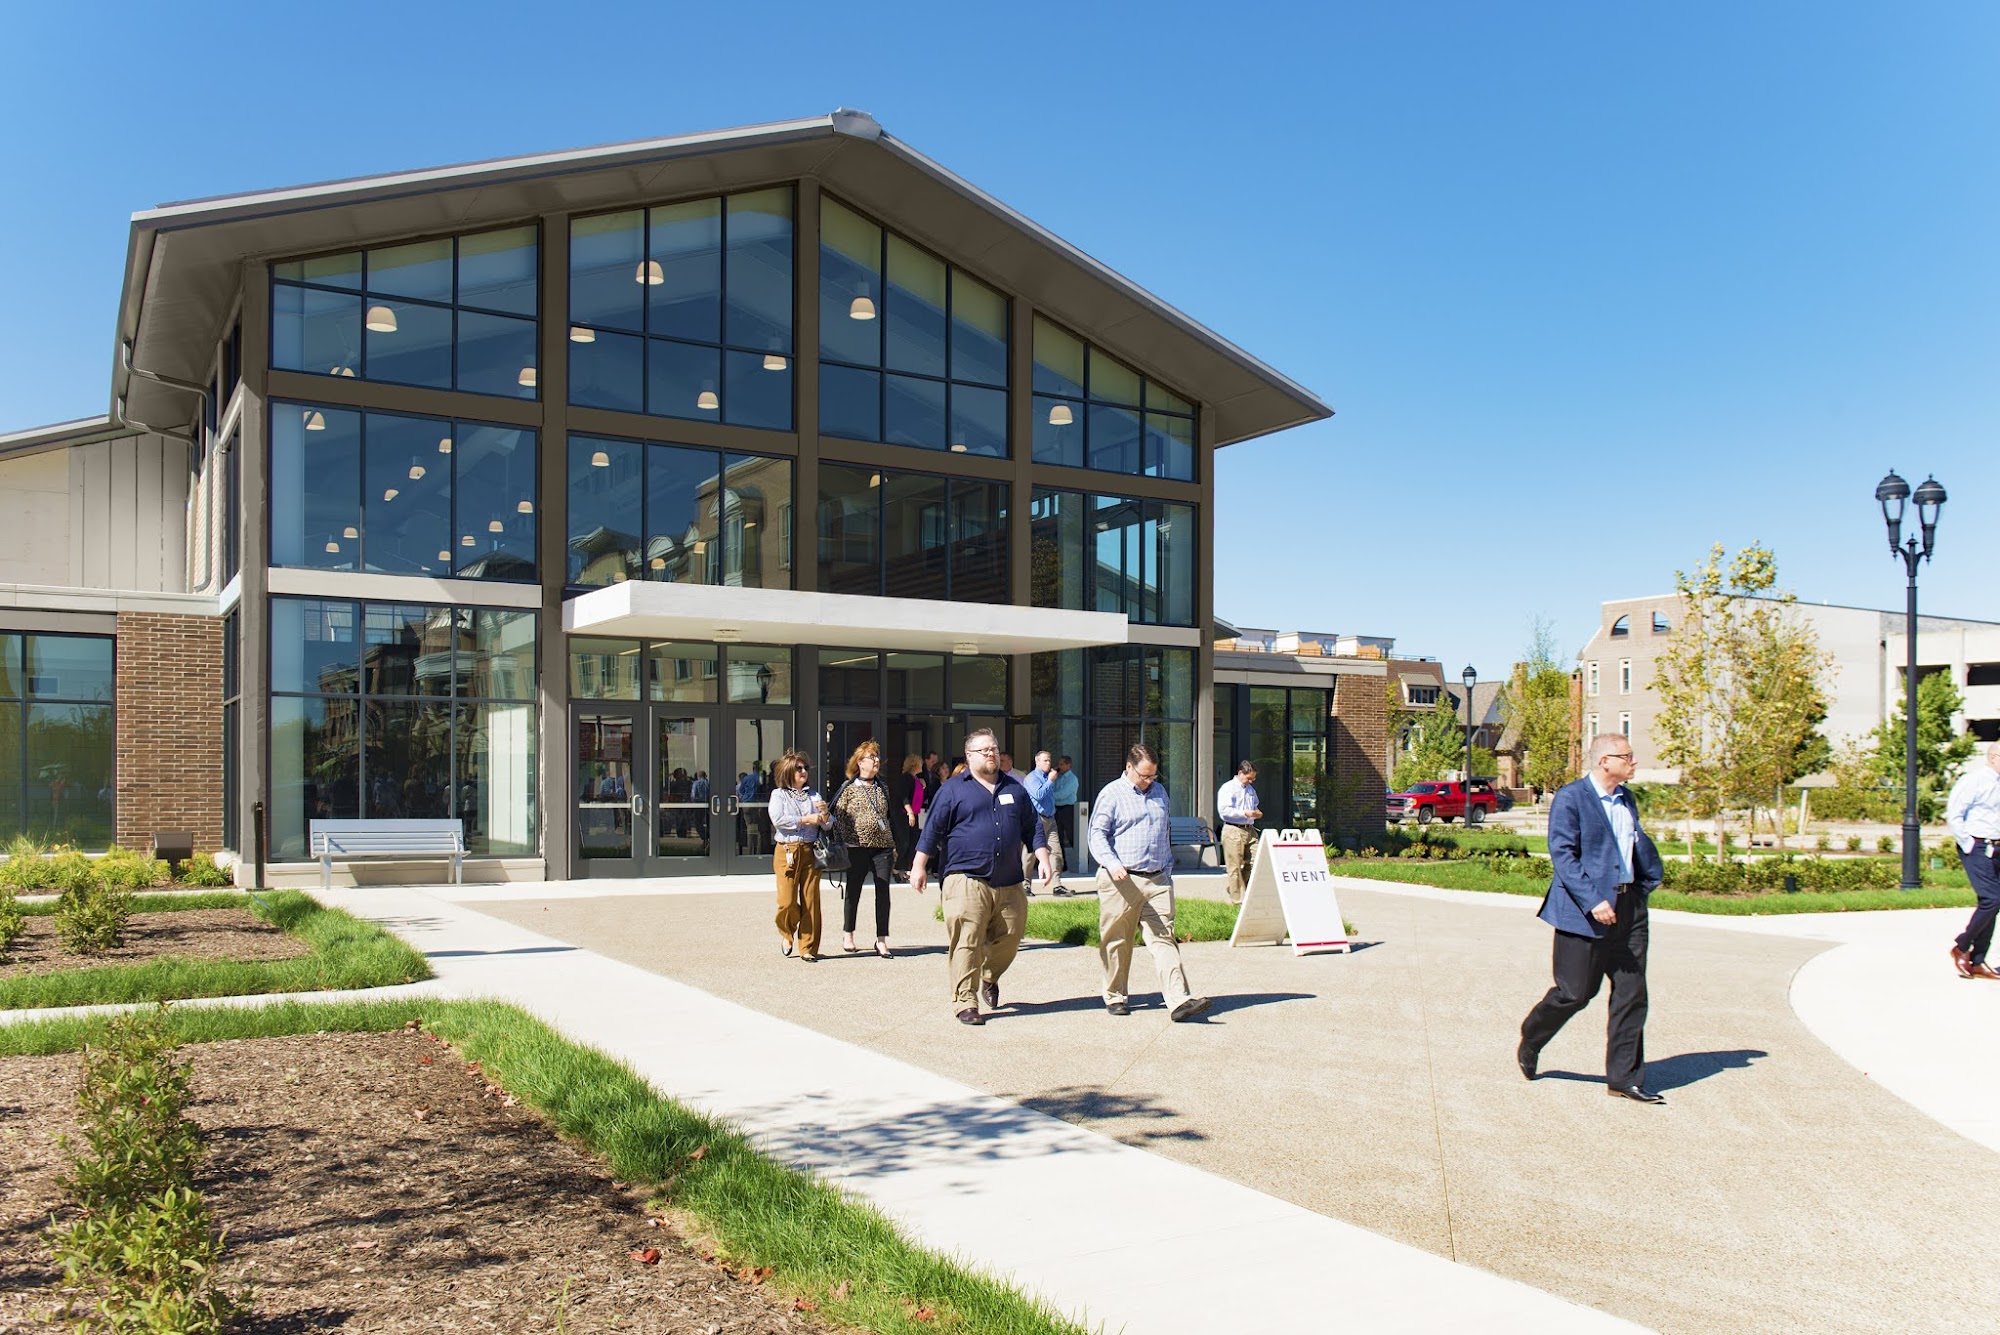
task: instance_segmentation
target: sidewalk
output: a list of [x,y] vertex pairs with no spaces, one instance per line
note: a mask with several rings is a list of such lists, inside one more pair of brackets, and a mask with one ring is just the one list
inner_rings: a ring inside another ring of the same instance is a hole
[[[1081,1320],[1137,1335],[1323,1329],[1331,1322],[1370,1332],[1429,1332],[1456,1326],[1495,1332],[1609,1331],[1636,1327],[1511,1280],[1449,1261],[984,1093],[930,1072],[504,922],[425,890],[397,889],[333,891],[329,903],[382,923],[431,956],[446,994],[506,999],[630,1065],[665,1094],[738,1124],[763,1148],[872,1200],[922,1243],[1005,1278]],[[544,900],[584,888],[541,885]]]

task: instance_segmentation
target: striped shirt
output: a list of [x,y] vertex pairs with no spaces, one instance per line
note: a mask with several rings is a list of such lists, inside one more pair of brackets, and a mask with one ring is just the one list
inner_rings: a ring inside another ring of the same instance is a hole
[[816,825],[800,826],[800,817],[815,814],[815,804],[822,796],[809,785],[801,789],[778,788],[773,791],[770,798],[770,809],[775,843],[812,843],[820,837],[821,827]]
[[1104,786],[1090,812],[1088,843],[1093,858],[1101,865],[1118,865],[1130,870],[1169,879],[1172,867],[1169,796],[1163,784],[1156,781],[1143,793],[1123,775]]

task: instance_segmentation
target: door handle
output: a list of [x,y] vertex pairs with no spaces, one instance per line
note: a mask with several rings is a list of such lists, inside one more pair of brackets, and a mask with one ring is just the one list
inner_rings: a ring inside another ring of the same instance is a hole
[[634,817],[643,817],[645,813],[645,799],[642,793],[635,791],[632,798],[631,807]]

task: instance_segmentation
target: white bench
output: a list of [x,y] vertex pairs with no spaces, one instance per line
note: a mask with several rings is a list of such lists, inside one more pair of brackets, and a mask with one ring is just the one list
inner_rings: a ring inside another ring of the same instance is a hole
[[309,826],[310,855],[322,864],[322,889],[330,888],[333,861],[432,859],[450,860],[453,884],[462,883],[462,863],[466,852],[462,820],[456,819],[383,819],[314,819]]
[[1197,866],[1209,865],[1206,861],[1206,850],[1216,848],[1220,857],[1220,848],[1208,823],[1200,817],[1170,817],[1170,844],[1176,849],[1183,847],[1194,847]]

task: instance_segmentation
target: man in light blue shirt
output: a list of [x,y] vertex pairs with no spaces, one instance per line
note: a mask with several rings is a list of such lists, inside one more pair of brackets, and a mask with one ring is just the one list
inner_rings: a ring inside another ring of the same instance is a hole
[[1100,957],[1105,969],[1104,999],[1110,1015],[1129,1015],[1127,992],[1134,928],[1141,929],[1159,975],[1164,999],[1174,1022],[1193,1020],[1210,1006],[1208,998],[1191,995],[1174,933],[1169,798],[1158,779],[1159,757],[1151,747],[1141,742],[1130,747],[1124,772],[1101,790],[1091,812],[1088,847],[1099,865],[1096,884],[1100,906]]
[[1056,757],[1053,795],[1056,821],[1066,850],[1077,847],[1076,810],[1079,789],[1079,781],[1072,767],[1072,758],[1065,754]]
[[1957,843],[1960,860],[1976,895],[1976,909],[1950,951],[1954,967],[1961,977],[2000,980],[2000,974],[1986,960],[2000,913],[2000,867],[1994,860],[2000,849],[2000,741],[1986,746],[1984,764],[1969,768],[1955,783],[1946,802],[1946,822]]
[[[1064,863],[1061,838],[1055,824],[1055,814],[1053,762],[1051,753],[1045,750],[1036,752],[1033,769],[1021,780],[1039,820],[1049,853],[1056,896],[1066,896],[1071,893],[1062,882]],[[1027,875],[1027,864],[1024,863],[1024,878],[1033,879]],[[1027,893],[1033,894],[1032,885]]]
[[1228,874],[1224,890],[1232,904],[1242,904],[1256,848],[1256,823],[1261,817],[1260,799],[1254,786],[1256,771],[1252,761],[1245,759],[1239,763],[1236,775],[1220,787],[1217,796],[1217,814],[1222,823],[1222,850]]

